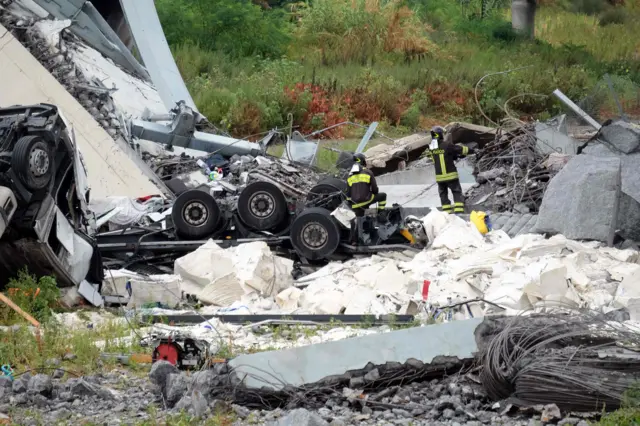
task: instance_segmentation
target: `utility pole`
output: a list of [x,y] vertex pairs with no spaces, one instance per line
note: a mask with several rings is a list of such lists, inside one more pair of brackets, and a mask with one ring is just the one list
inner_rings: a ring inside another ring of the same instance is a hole
[[512,28],[517,32],[531,38],[535,38],[535,17],[537,4],[537,0],[512,0],[511,10],[512,14]]

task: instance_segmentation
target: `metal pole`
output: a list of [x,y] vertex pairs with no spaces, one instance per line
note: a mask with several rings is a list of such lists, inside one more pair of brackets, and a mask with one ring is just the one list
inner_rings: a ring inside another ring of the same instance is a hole
[[594,119],[590,116],[571,100],[558,89],[557,89],[552,93],[557,97],[558,97],[561,101],[575,112],[589,124],[597,130],[600,130],[602,126]]
[[365,147],[375,131],[379,123],[378,122],[375,122],[371,123],[367,131],[360,142],[355,152],[355,153],[359,153],[363,152]]

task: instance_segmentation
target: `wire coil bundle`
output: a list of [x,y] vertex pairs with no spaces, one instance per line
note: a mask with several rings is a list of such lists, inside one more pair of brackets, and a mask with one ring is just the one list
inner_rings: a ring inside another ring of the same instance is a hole
[[515,317],[504,321],[504,325],[481,351],[480,360],[482,365],[481,380],[489,396],[495,400],[507,399],[519,406],[529,406],[541,404],[555,404],[561,409],[571,411],[596,411],[617,409],[622,403],[626,391],[636,386],[640,377],[640,353],[636,352],[640,346],[640,334],[618,322],[608,321],[600,315],[593,313],[584,313],[577,315],[556,314],[541,316]]

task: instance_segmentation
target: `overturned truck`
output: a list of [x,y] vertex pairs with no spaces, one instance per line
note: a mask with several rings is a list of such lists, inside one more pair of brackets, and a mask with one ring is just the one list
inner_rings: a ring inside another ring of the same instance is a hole
[[235,188],[212,192],[207,185],[183,192],[175,200],[164,226],[156,228],[140,227],[102,233],[97,236],[101,252],[117,264],[128,268],[137,263],[162,263],[172,259],[178,253],[194,250],[209,239],[214,239],[218,244],[225,246],[260,240],[305,261],[316,261],[334,259],[358,253],[372,253],[385,250],[403,250],[415,246],[416,239],[407,229],[411,227],[412,217],[406,218],[401,206],[390,207],[388,215],[382,219],[375,215],[369,215],[362,219],[358,227],[351,226],[350,210],[341,208],[346,195],[346,182],[340,178],[329,177],[322,179],[307,192],[282,182],[277,181],[259,171],[254,171],[254,179],[234,197]]
[[37,275],[54,275],[61,286],[77,285],[86,279],[91,282],[101,282],[103,273],[100,254],[93,238],[95,230],[88,208],[89,193],[86,171],[75,143],[72,130],[56,106],[47,104],[0,108],[0,288],[24,266]]

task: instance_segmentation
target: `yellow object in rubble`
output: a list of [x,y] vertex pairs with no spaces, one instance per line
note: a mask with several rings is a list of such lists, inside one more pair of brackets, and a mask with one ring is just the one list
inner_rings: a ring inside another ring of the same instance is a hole
[[406,229],[401,229],[400,232],[410,243],[410,244],[414,244],[415,243],[415,239],[413,235]]
[[485,219],[487,215],[485,212],[472,211],[470,215],[470,220],[476,227],[480,233],[484,235],[489,232]]

